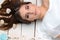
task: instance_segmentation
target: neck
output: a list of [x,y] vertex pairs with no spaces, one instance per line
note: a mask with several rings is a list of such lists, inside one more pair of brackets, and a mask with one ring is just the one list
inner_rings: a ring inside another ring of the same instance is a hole
[[41,21],[44,17],[46,13],[46,8],[42,6],[40,8],[40,13],[39,18]]

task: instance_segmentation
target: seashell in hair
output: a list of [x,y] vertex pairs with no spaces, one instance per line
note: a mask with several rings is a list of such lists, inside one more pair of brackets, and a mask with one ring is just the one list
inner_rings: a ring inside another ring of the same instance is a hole
[[6,12],[8,15],[11,11],[11,9],[7,8],[6,11]]
[[4,24],[4,20],[2,18],[0,21],[0,26]]

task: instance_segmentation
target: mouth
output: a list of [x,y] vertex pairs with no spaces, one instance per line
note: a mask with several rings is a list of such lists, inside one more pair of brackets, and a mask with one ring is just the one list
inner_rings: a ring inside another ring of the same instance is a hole
[[35,8],[35,15],[37,15],[36,10]]

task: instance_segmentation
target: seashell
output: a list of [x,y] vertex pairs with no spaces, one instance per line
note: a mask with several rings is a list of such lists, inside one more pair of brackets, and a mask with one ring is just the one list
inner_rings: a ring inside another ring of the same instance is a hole
[[4,24],[4,20],[0,20],[0,26]]
[[0,23],[3,24],[4,24],[4,20],[0,20]]
[[7,8],[6,11],[6,12],[8,15],[11,11],[11,9]]

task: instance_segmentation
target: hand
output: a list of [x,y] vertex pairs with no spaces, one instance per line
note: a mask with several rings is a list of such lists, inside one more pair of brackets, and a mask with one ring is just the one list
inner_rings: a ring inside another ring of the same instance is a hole
[[56,38],[60,38],[60,34],[59,33],[56,37]]

